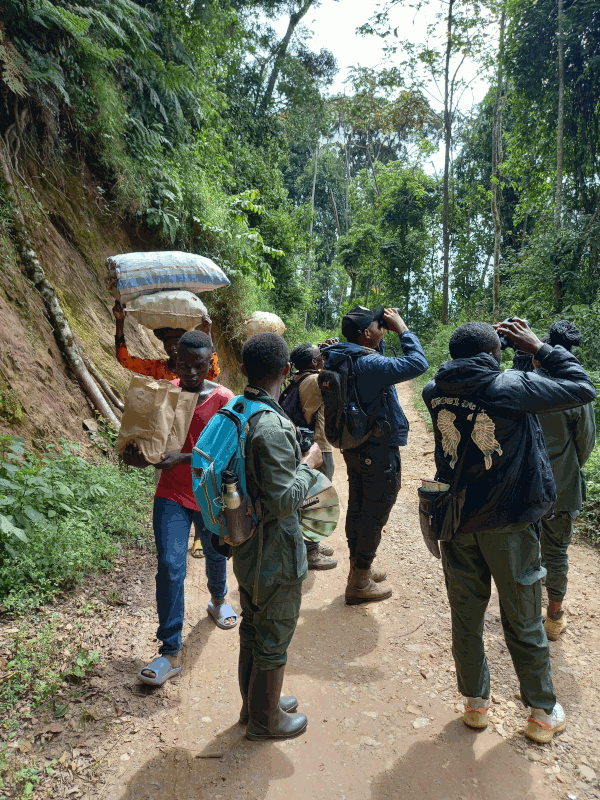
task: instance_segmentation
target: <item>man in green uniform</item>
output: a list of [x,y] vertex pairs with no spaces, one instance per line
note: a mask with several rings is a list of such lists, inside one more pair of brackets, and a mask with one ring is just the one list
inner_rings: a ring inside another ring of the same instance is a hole
[[522,701],[530,710],[524,733],[536,742],[547,742],[567,725],[563,708],[556,700],[551,673],[549,647],[541,616],[542,567],[539,537],[539,520],[551,510],[556,498],[554,479],[536,414],[572,409],[595,400],[594,385],[574,356],[561,347],[542,343],[521,319],[500,323],[497,331],[515,344],[515,349],[533,355],[545,371],[527,372],[500,369],[500,340],[492,325],[470,322],[454,331],[449,342],[451,360],[444,363],[422,393],[434,425],[437,479],[451,485],[457,464],[466,446],[458,489],[466,490],[458,531],[452,540],[441,542],[442,560],[452,619],[452,646],[459,689],[465,700],[463,720],[470,727],[485,728],[490,701],[490,675],[483,642],[484,616],[490,598],[492,577],[498,590],[503,633],[519,679]]
[[[541,548],[543,564],[547,571],[545,584],[549,602],[547,616],[544,624],[548,638],[555,641],[567,627],[567,616],[562,605],[567,590],[568,548],[572,540],[574,519],[579,515],[585,498],[586,487],[582,469],[595,446],[596,427],[593,402],[583,406],[563,411],[539,414],[538,418],[541,425],[556,485],[557,497],[553,516],[542,518]],[[581,345],[581,334],[573,323],[563,320],[553,324],[545,341],[552,346],[560,345],[570,352],[572,347]],[[533,366],[537,369],[542,368],[538,361],[534,361]]]
[[308,492],[317,479],[311,470],[319,466],[323,459],[316,443],[301,459],[293,426],[277,403],[284,378],[289,372],[289,350],[284,340],[275,333],[254,334],[245,344],[242,353],[242,372],[248,380],[245,396],[266,403],[280,413],[261,412],[250,420],[246,454],[246,476],[249,497],[255,509],[260,509],[262,521],[258,531],[246,542],[233,549],[233,568],[239,583],[242,618],[240,631],[239,681],[243,704],[240,722],[247,722],[247,737],[253,740],[290,738],[302,734],[308,725],[306,715],[293,713],[297,706],[295,698],[280,698],[288,649],[297,623],[301,604],[302,582],[307,577],[307,559],[298,512]]

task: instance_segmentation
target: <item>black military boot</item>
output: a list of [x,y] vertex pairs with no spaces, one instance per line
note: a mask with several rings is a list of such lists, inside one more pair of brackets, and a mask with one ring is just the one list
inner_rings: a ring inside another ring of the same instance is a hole
[[[251,649],[240,647],[238,666],[238,677],[240,690],[243,704],[240,714],[239,723],[243,725],[247,724],[249,719],[248,708],[248,690],[253,664],[253,655]],[[296,697],[280,697],[280,706],[282,711],[290,713],[295,712],[298,706],[298,702]]]
[[280,708],[280,695],[285,668],[284,666],[268,671],[258,669],[254,666],[251,675],[248,694],[249,721],[247,726],[246,737],[254,741],[292,738],[300,735],[306,730],[308,722],[305,714],[287,713]]

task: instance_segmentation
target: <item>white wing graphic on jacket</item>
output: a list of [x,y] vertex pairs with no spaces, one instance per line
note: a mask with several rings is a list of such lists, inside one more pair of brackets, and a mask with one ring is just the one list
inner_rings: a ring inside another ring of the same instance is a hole
[[[502,451],[500,443],[495,439],[495,424],[486,413],[480,412],[477,416],[474,429],[471,435],[472,440],[482,452],[484,456],[486,470],[490,469],[492,465],[492,456],[494,452],[502,456]],[[472,414],[467,418],[472,420]]]
[[442,445],[444,454],[451,458],[450,466],[453,470],[457,462],[458,454],[458,447],[460,440],[460,434],[453,423],[456,418],[455,414],[443,408],[439,413],[437,419],[437,424],[442,436]]

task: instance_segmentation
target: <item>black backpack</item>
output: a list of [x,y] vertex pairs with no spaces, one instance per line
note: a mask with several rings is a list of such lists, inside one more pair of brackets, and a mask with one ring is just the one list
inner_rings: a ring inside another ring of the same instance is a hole
[[316,420],[317,414],[315,413],[312,419],[307,422],[302,406],[299,389],[300,385],[313,372],[310,372],[292,380],[280,395],[279,404],[296,427],[297,428],[308,428],[313,431],[315,430]]
[[[366,414],[361,405],[356,386],[356,378],[354,366],[356,360],[371,351],[365,350],[364,352],[346,356],[333,370],[328,364],[327,351],[325,351],[325,370],[319,373],[318,382],[324,402],[325,436],[331,445],[340,449],[351,449],[357,447],[373,435],[376,428],[380,428],[382,437],[385,437],[390,424],[383,418]],[[387,407],[387,389],[383,399],[383,405]]]

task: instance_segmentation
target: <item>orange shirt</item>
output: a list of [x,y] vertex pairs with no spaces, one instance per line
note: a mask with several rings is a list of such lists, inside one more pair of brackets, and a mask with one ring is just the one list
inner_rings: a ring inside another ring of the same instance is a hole
[[[169,370],[166,360],[148,359],[144,359],[130,355],[124,340],[116,339],[116,357],[120,364],[127,369],[134,372],[151,377],[157,380],[167,380],[172,381],[176,379],[177,375]],[[206,379],[213,381],[217,379],[220,373],[219,362],[217,354],[213,353],[211,366]]]

